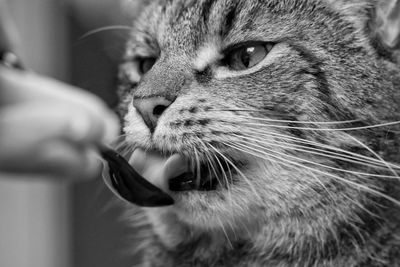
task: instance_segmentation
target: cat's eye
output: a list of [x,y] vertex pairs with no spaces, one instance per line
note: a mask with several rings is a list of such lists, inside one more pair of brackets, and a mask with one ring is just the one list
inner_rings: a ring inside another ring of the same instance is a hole
[[251,43],[239,46],[238,46],[230,51],[224,59],[223,61],[226,66],[230,69],[237,71],[245,70],[251,68],[255,66],[263,60],[273,48],[273,44],[269,43]]
[[138,61],[140,74],[142,75],[148,72],[153,66],[156,62],[157,59],[154,57],[146,57],[142,58],[139,58]]

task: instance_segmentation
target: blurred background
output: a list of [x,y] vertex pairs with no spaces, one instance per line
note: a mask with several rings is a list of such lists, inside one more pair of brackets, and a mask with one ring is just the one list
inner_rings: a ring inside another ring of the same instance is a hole
[[[22,182],[1,176],[0,181],[0,267],[88,267],[131,266],[134,261],[129,254],[129,237],[132,233],[121,220],[121,212],[114,198],[103,185],[101,180],[75,185],[54,184],[46,182]],[[36,72],[53,77],[88,90],[98,95],[111,106],[115,105],[116,101],[114,80],[116,76],[116,67],[129,33],[127,29],[106,30],[108,26],[123,25],[130,25],[131,15],[136,12],[133,4],[136,0],[9,0],[8,5],[10,15],[13,19],[20,37],[17,50],[25,65]]]

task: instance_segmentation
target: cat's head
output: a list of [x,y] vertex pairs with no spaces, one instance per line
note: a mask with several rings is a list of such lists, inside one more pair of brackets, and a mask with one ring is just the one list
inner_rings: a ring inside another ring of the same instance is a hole
[[166,157],[179,154],[179,160],[193,175],[174,182],[172,191],[170,181],[160,181],[177,202],[168,211],[176,214],[179,220],[196,227],[214,229],[228,228],[241,229],[254,229],[261,225],[270,225],[271,235],[315,234],[322,229],[335,231],[343,222],[356,221],[376,197],[383,197],[381,181],[388,181],[399,168],[383,160],[394,160],[400,144],[389,126],[366,129],[372,125],[389,123],[400,120],[399,108],[400,94],[399,81],[400,73],[396,67],[396,55],[377,29],[378,20],[381,28],[386,24],[376,18],[376,4],[372,1],[263,0],[257,1],[215,0],[150,1],[135,24],[121,69],[121,109],[125,122],[126,145]]

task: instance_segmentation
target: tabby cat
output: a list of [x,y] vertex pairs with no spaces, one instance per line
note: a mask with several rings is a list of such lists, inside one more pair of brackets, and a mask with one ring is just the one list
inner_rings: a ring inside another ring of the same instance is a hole
[[120,71],[120,113],[124,123],[124,147],[130,162],[141,174],[174,198],[176,204],[168,207],[148,208],[128,207],[130,220],[136,228],[137,249],[142,257],[140,266],[269,266],[273,267],[346,266],[400,266],[400,70],[398,44],[400,1],[341,0],[156,0],[143,2],[143,9],[135,22]]

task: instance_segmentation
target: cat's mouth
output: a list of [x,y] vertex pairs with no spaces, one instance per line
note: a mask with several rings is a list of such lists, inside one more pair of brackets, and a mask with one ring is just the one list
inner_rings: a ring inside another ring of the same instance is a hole
[[167,192],[202,191],[211,191],[216,190],[220,187],[226,187],[231,182],[234,171],[229,162],[221,158],[215,157],[215,162],[208,161],[198,163],[185,156],[177,154],[165,155],[155,151],[145,151],[141,149],[136,149],[130,160],[132,167],[145,178],[156,186]]
[[168,181],[169,186],[169,190],[177,192],[184,191],[190,191],[194,190],[201,191],[211,191],[216,190],[218,186],[227,186],[228,182],[232,182],[232,177],[233,171],[230,165],[225,161],[217,159],[219,163],[217,166],[213,166],[212,163],[203,163],[198,166],[195,166],[191,168],[194,171],[190,172],[183,173],[173,178]]

